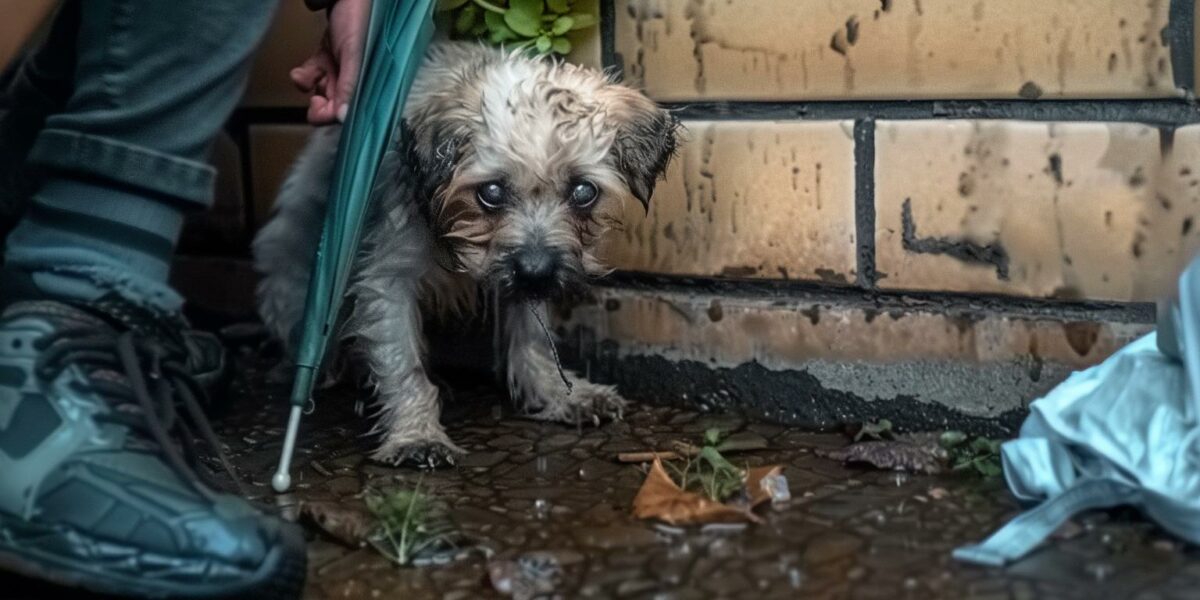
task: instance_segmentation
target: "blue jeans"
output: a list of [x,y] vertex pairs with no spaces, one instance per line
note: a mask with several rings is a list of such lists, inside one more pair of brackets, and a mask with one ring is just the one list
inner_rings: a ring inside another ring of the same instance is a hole
[[[166,282],[171,256],[185,212],[205,209],[212,204],[215,172],[206,162],[214,139],[243,94],[251,58],[272,20],[277,4],[272,0],[67,0],[56,18],[48,39],[11,77],[0,106],[0,159],[9,163],[0,169],[9,196],[19,195],[30,172],[41,174],[32,203],[8,239],[6,266],[34,273],[39,286],[72,292],[73,286],[108,288],[172,310],[181,302]],[[27,166],[13,171],[22,156]]]

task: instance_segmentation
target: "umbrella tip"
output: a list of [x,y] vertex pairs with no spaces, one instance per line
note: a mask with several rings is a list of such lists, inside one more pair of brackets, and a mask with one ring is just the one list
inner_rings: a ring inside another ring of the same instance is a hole
[[272,478],[272,487],[276,493],[284,493],[291,487],[291,479],[290,474],[283,472],[276,472]]
[[292,406],[290,412],[284,443],[277,470],[272,479],[272,487],[276,493],[284,493],[291,487],[290,469],[294,451],[296,439],[303,408],[302,406]]

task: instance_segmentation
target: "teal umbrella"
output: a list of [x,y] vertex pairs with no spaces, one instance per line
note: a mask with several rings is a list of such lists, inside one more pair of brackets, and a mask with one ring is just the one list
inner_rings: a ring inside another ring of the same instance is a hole
[[296,377],[290,400],[291,408],[282,455],[271,485],[281,494],[291,486],[290,467],[301,416],[309,403],[319,369],[336,327],[336,321],[360,238],[363,221],[381,160],[401,117],[404,102],[433,33],[434,0],[374,0],[358,89],[343,127],[326,216],[308,289],[302,335],[296,361]]

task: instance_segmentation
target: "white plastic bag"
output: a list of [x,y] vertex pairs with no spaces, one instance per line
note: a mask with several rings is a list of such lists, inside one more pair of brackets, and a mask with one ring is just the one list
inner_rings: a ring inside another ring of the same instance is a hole
[[1096,367],[1072,375],[1046,396],[1034,402],[1018,438],[1001,446],[1006,483],[1018,499],[1037,505],[1012,520],[983,543],[956,549],[955,559],[996,566],[1022,558],[1075,513],[1088,509],[1130,504],[1179,537],[1200,545],[1200,425],[1197,421],[1200,393],[1200,261],[1194,262],[1179,280],[1179,296],[1160,321],[1160,330],[1133,342]]

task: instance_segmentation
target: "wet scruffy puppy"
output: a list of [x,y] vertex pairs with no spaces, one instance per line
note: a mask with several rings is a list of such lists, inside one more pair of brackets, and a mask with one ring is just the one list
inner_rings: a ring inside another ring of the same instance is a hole
[[[501,326],[498,351],[513,399],[534,418],[575,423],[619,416],[625,402],[612,387],[587,382],[574,373],[560,374],[550,337],[544,328],[545,304],[608,272],[594,253],[603,233],[619,225],[624,203],[635,201],[646,206],[676,147],[677,120],[639,92],[614,83],[597,70],[497,50],[476,44],[440,42],[432,46],[410,93],[396,147],[385,158],[350,281],[347,303],[352,306],[339,331],[352,349],[351,358],[365,366],[377,395],[380,444],[373,459],[434,467],[452,461],[458,449],[440,426],[438,390],[428,377],[420,328],[424,315],[461,318],[484,310],[496,310]],[[257,292],[260,314],[279,340],[292,339],[302,315],[314,250],[320,236],[340,127],[317,130],[281,188],[273,216],[256,237],[253,247],[256,268],[263,276]]]

